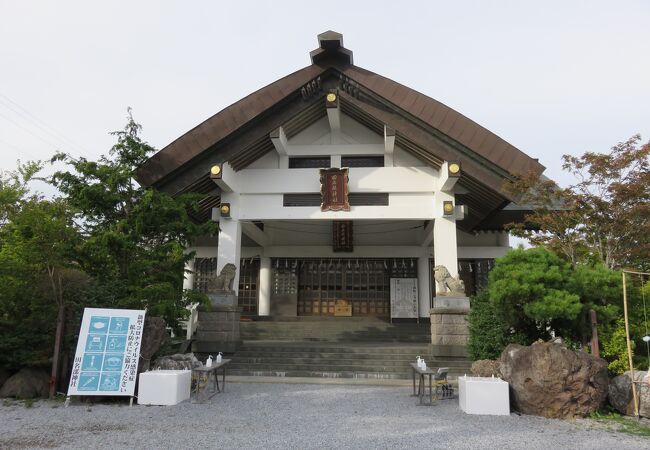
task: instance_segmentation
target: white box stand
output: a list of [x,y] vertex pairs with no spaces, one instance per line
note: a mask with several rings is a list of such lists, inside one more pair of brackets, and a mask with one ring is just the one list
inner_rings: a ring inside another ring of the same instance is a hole
[[144,372],[139,375],[138,404],[145,405],[159,405],[166,406],[175,405],[190,398],[191,380],[191,370],[155,370],[153,371]]
[[466,414],[499,415],[510,415],[509,394],[509,384],[499,378],[489,377],[469,377],[465,376],[458,377],[459,401],[459,406]]

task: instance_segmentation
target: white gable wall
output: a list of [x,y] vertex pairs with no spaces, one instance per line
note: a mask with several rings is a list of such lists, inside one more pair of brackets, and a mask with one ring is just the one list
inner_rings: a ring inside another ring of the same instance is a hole
[[[218,246],[236,244],[240,249],[222,257],[236,264],[240,257],[261,257],[263,267],[270,266],[269,258],[305,258],[310,257],[369,258],[417,258],[421,267],[418,284],[421,292],[419,310],[423,318],[429,314],[431,288],[427,272],[429,259],[433,257],[448,268],[454,276],[457,272],[457,258],[491,258],[502,256],[507,250],[508,244],[502,233],[472,235],[457,230],[454,217],[442,215],[442,200],[454,200],[454,186],[448,182],[446,163],[441,170],[436,170],[401,148],[394,146],[391,167],[354,167],[349,169],[349,189],[351,193],[388,193],[388,206],[352,206],[350,211],[323,211],[317,206],[290,207],[283,204],[284,194],[318,193],[320,189],[319,169],[289,169],[286,157],[280,158],[278,152],[290,157],[311,156],[331,156],[332,167],[340,167],[341,156],[373,155],[384,156],[386,152],[385,138],[341,113],[341,130],[332,132],[328,117],[324,117],[289,140],[275,139],[277,149],[264,155],[246,168],[236,172],[226,163],[217,184],[222,188],[222,202],[231,203],[231,218],[224,218]],[[354,227],[354,252],[344,254],[332,252],[331,220],[352,220]],[[232,234],[231,229],[240,230],[260,245],[241,248],[239,232]],[[268,314],[269,296],[260,294],[260,313]],[[215,254],[213,249],[199,248],[197,256]],[[260,275],[262,284],[270,282],[268,270]],[[258,229],[252,221],[264,222],[264,230]]]

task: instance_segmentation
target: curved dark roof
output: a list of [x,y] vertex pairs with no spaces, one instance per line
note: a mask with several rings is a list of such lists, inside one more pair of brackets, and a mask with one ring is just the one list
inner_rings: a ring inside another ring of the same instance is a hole
[[267,110],[322,73],[326,69],[318,66],[312,65],[299,70],[264,87],[220,111],[184,134],[155,154],[138,170],[138,180],[145,185],[152,185],[223,139]]
[[[157,184],[208,149],[227,139],[236,132],[254,121],[270,109],[299,94],[302,87],[313,80],[333,70],[341,74],[368,92],[389,103],[404,114],[433,128],[509,174],[532,172],[540,174],[544,171],[544,166],[487,129],[449,107],[425,95],[394,81],[352,64],[352,52],[342,47],[342,36],[337,44],[336,33],[328,32],[318,37],[322,47],[312,52],[312,64],[266,86],[222,110],[175,140],[150,158],[138,171],[138,181],[148,186]],[[435,153],[435,148],[426,150]]]

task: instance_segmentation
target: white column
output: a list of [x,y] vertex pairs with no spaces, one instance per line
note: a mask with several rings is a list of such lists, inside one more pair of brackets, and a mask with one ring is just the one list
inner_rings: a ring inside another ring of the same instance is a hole
[[217,268],[218,274],[228,262],[234,264],[237,270],[233,282],[233,289],[237,294],[240,275],[241,242],[242,228],[239,219],[239,195],[232,193],[222,193],[221,199],[222,203],[230,203],[231,209],[231,218],[220,218],[219,223],[220,230],[218,241]]
[[258,316],[266,316],[270,315],[271,280],[271,259],[268,257],[261,257],[260,260],[259,289]]
[[455,205],[454,194],[450,192],[439,191],[435,193],[435,221],[433,230],[434,262],[435,265],[444,265],[453,277],[458,276],[458,261],[456,221],[453,215],[447,216],[443,215],[443,201],[452,201]]
[[[195,276],[194,272],[195,268],[195,262],[194,258],[185,263],[184,271],[183,290],[190,290],[194,288],[194,282]],[[186,272],[189,270],[190,272]]]
[[418,258],[418,282],[419,304],[419,317],[429,317],[430,311],[430,305],[431,291],[429,271],[429,256],[422,256]]

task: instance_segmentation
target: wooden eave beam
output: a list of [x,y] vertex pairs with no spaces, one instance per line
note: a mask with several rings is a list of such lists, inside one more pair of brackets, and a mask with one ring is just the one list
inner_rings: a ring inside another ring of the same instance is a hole
[[385,125],[384,126],[384,164],[386,167],[390,167],[394,166],[394,149],[396,137],[395,130]]
[[282,125],[270,133],[270,138],[279,156],[279,168],[288,167],[288,156],[287,152],[288,140]]

